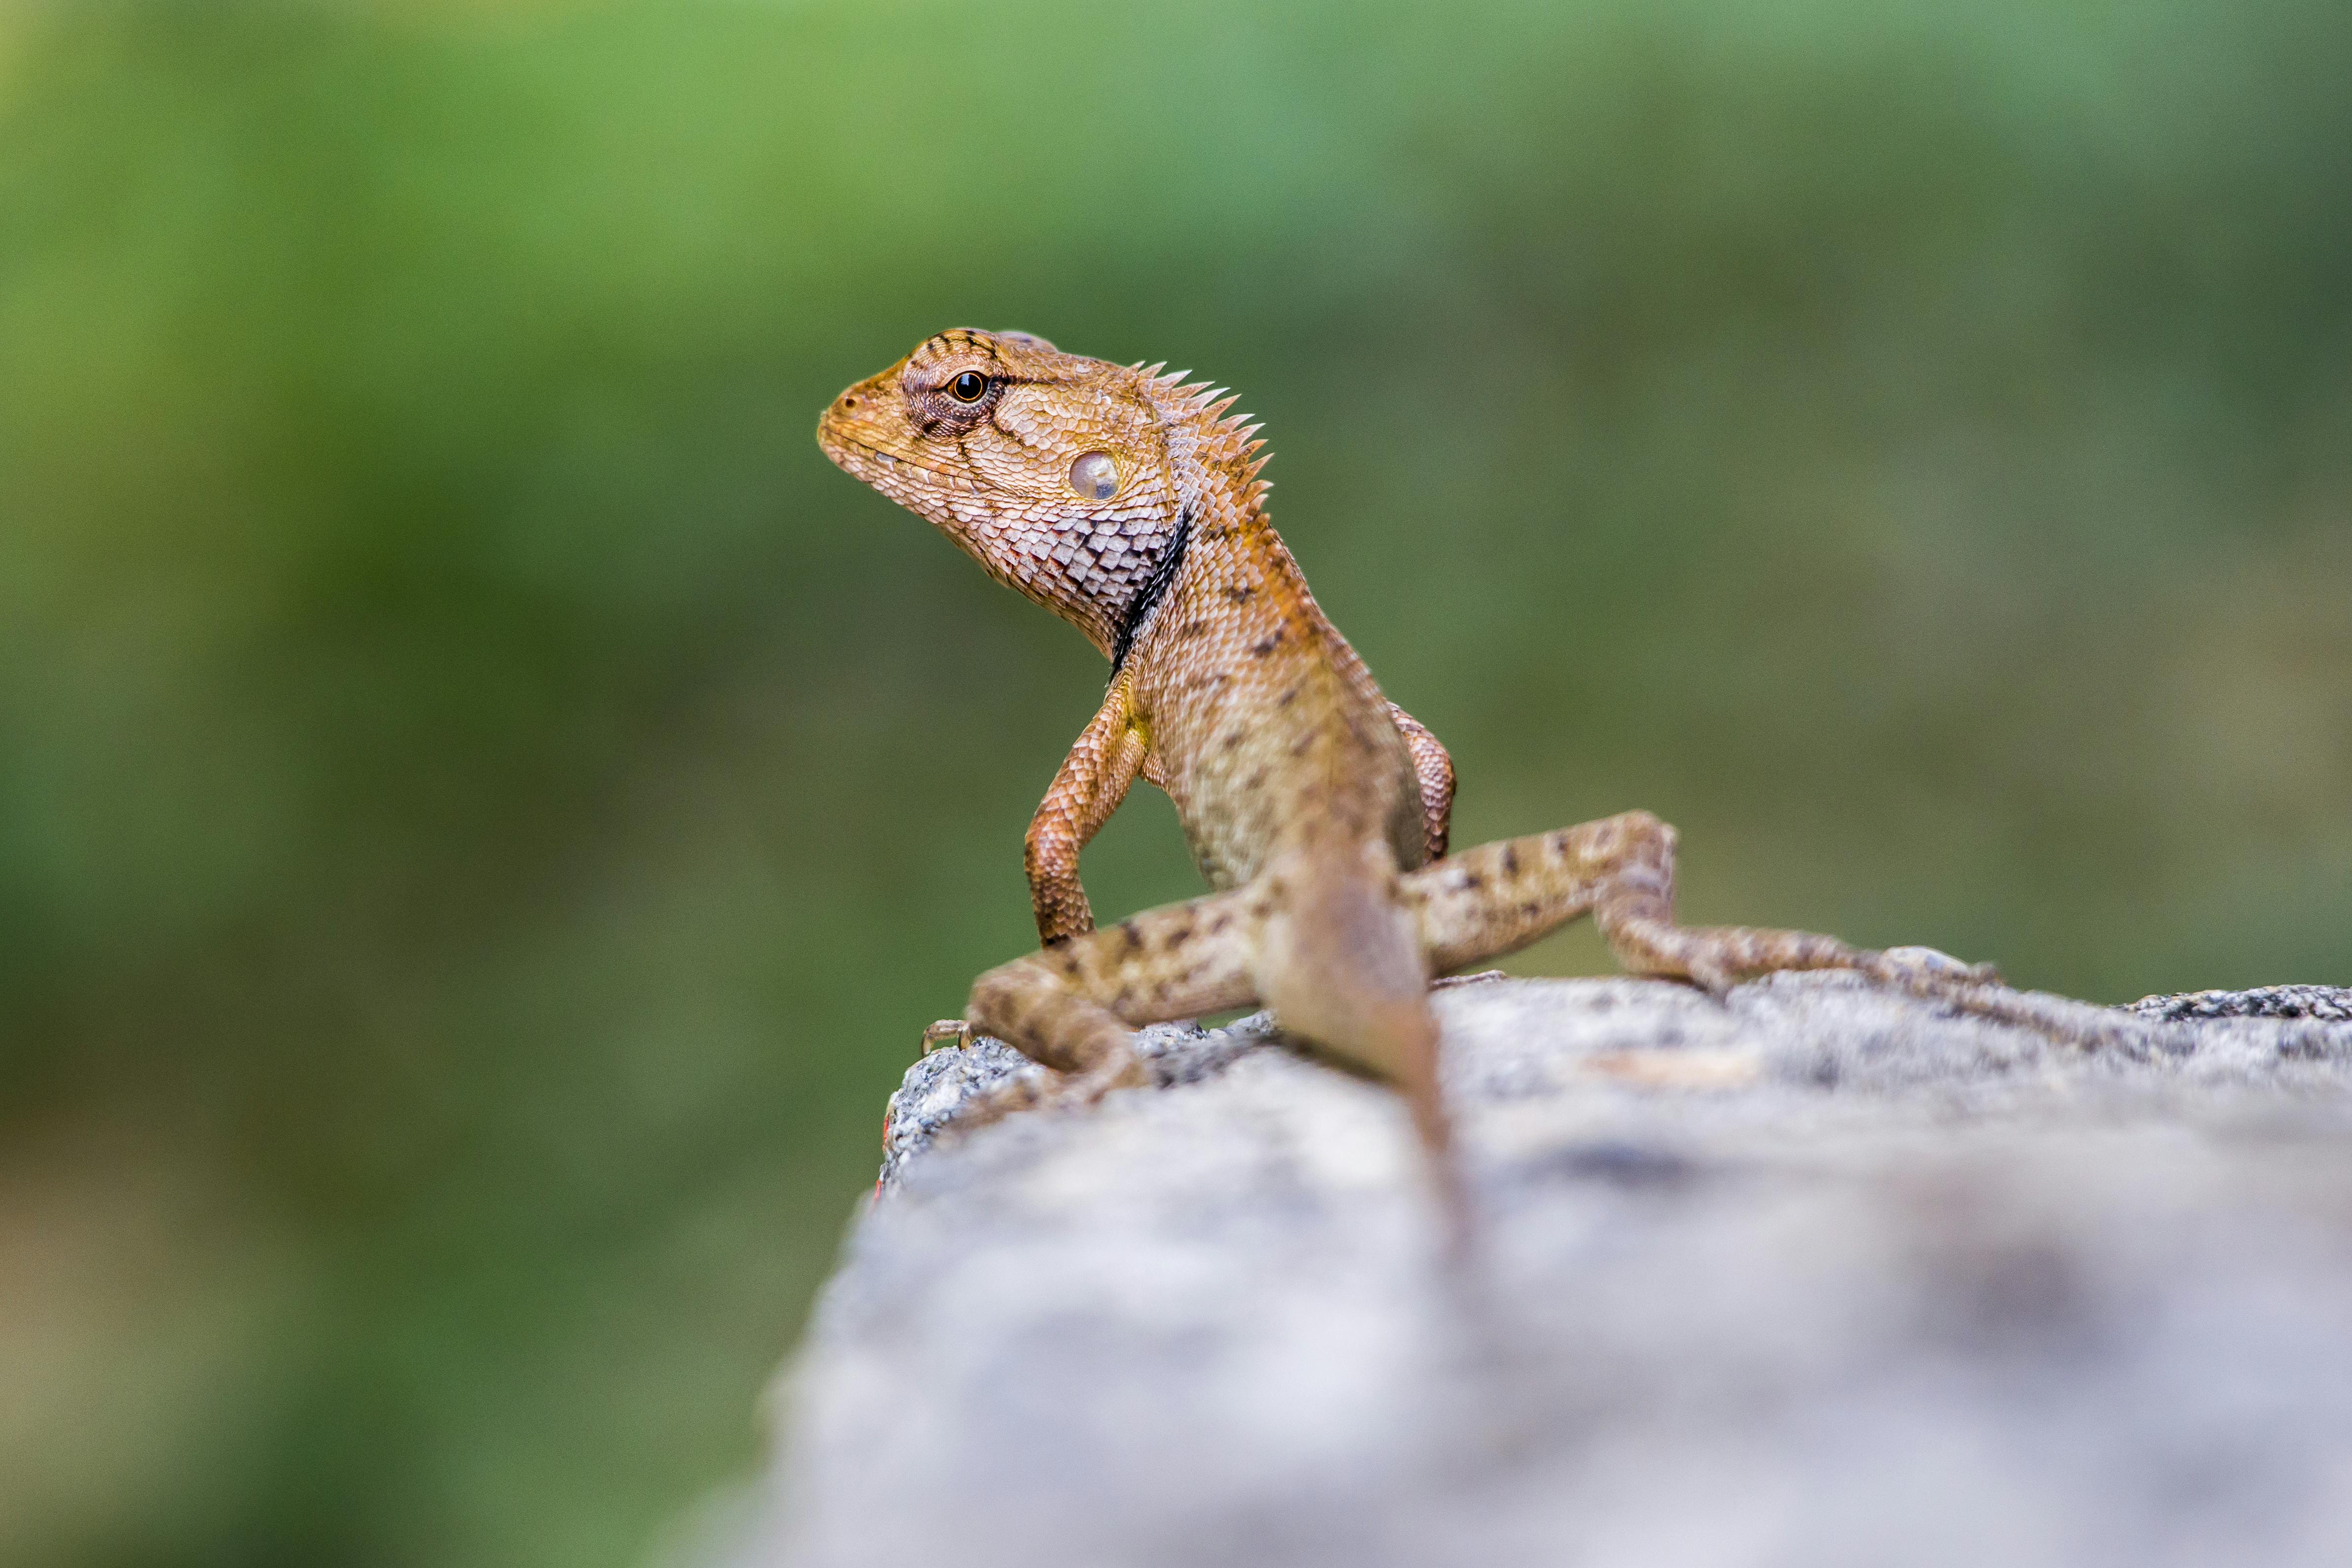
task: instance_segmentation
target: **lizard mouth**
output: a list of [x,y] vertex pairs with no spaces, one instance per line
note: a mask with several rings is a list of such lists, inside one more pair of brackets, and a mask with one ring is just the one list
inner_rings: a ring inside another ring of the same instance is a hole
[[921,462],[832,427],[821,432],[821,444],[829,458],[853,476],[887,493],[895,489],[944,495],[960,490],[969,493],[997,488],[988,479],[974,472],[955,473]]

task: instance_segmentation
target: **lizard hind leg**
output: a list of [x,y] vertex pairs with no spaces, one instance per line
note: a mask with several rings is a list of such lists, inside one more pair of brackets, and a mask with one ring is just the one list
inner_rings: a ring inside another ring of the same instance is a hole
[[1812,933],[1747,927],[1685,927],[1673,920],[1675,830],[1648,812],[1634,811],[1575,827],[1480,846],[1403,878],[1404,894],[1415,909],[1433,969],[1441,974],[1518,949],[1580,915],[1591,913],[1618,961],[1633,973],[1686,979],[1719,995],[1739,980],[1781,970],[1848,968],[1918,995],[1962,1002],[1998,985],[1990,967],[1970,967],[1925,947],[1877,952]]
[[1247,966],[1249,913],[1241,889],[1145,912],[993,968],[975,980],[965,1018],[971,1028],[995,1036],[1049,1070],[1055,1076],[1023,1075],[979,1097],[953,1118],[953,1127],[962,1132],[1030,1107],[1091,1104],[1114,1089],[1149,1085],[1151,1076],[1136,1051],[1132,1027],[1249,1005],[1256,999]]

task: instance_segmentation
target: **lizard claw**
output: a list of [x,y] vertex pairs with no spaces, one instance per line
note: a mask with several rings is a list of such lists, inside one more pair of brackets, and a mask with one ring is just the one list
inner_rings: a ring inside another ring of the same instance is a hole
[[1465,975],[1440,977],[1431,981],[1432,990],[1506,979],[1509,977],[1506,971],[1496,968]]

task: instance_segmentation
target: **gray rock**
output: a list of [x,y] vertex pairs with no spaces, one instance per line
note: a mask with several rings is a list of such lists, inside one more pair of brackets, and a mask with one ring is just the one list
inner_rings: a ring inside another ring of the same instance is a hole
[[2310,1019],[2329,1021],[2352,1021],[2352,989],[2312,985],[2283,985],[2234,992],[2213,990],[2149,997],[2129,1006],[2129,1012],[2169,1022],[2234,1017]]
[[888,1166],[782,1388],[781,1454],[735,1562],[794,1568],[932,1563],[969,1565],[1624,1563],[1646,1568],[2340,1564],[2352,1560],[2352,1031],[2346,991],[2251,1001],[2153,998],[2092,1053],[1824,975],[1745,986],[1721,1005],[1682,987],[1638,979],[1486,983],[1441,991],[1448,1082],[1484,1233],[1466,1275],[1441,1269],[1433,1206],[1398,1103],[1387,1092],[1291,1052],[1262,1015],[1221,1030],[1151,1030],[1161,1089],[1117,1094],[1090,1113],[1037,1113],[935,1143],[946,1112],[1022,1061],[993,1041],[924,1059],[895,1098]]

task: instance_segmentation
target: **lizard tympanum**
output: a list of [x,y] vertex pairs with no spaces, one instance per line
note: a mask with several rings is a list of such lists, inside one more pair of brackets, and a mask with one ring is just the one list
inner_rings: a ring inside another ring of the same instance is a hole
[[[979,977],[963,1019],[942,1028],[994,1034],[1054,1072],[1013,1080],[957,1119],[968,1126],[1032,1103],[1083,1103],[1150,1080],[1132,1044],[1133,1027],[1246,1006],[1270,1006],[1286,1032],[1397,1084],[1457,1219],[1460,1215],[1435,1063],[1440,1029],[1427,998],[1433,978],[1521,947],[1588,911],[1625,968],[1722,991],[1772,970],[1841,968],[1979,1012],[2004,990],[1990,973],[1925,948],[1864,951],[1825,936],[1768,929],[1679,927],[1673,919],[1674,829],[1643,810],[1447,854],[1454,770],[1436,737],[1383,696],[1362,661],[1324,615],[1267,517],[1256,427],[1227,413],[1234,398],[1176,374],[1070,355],[1027,333],[950,329],[841,394],[823,415],[817,438],[832,461],[936,526],[997,579],[1073,622],[1111,662],[1107,696],[1063,763],[1026,832],[1026,868],[1042,948]],[[1168,791],[1211,894],[1097,928],[1079,878],[1079,854],[1139,775]]]

